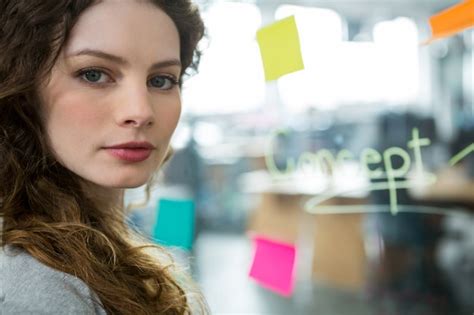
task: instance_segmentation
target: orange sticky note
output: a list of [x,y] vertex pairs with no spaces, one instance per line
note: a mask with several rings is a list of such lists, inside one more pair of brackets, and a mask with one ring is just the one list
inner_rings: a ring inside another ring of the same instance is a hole
[[474,26],[474,0],[467,0],[447,9],[431,17],[429,21],[432,32],[432,38],[428,42],[436,39],[450,36],[462,31],[466,29]]

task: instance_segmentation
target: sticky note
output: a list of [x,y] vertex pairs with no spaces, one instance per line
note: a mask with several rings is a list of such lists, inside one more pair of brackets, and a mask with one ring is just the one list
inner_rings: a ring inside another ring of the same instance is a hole
[[154,240],[164,245],[180,247],[187,250],[191,250],[193,240],[195,215],[194,206],[194,202],[190,200],[159,199],[157,207],[157,217],[152,236]]
[[284,243],[261,236],[253,236],[253,240],[256,248],[251,268],[249,274],[250,277],[262,286],[283,296],[289,296],[293,293],[294,279],[294,271],[296,250],[294,245]]
[[428,43],[436,39],[453,35],[466,29],[474,26],[474,0],[467,0],[445,10],[431,17],[429,21],[432,32],[432,38],[428,42]]
[[275,80],[284,75],[293,72],[304,69],[297,26],[294,15],[276,22],[260,29],[257,33],[257,38],[263,63],[265,76],[266,81],[270,81]]

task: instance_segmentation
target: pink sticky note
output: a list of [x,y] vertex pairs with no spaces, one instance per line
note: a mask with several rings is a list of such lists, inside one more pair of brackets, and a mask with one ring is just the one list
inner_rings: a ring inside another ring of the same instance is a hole
[[294,245],[272,240],[262,236],[255,236],[253,237],[256,247],[255,253],[249,276],[261,285],[266,288],[284,296],[289,296],[293,293],[295,256],[296,250]]

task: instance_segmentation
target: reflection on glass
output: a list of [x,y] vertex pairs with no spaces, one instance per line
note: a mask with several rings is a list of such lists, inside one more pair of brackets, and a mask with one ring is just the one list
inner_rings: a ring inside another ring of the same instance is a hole
[[[210,35],[202,62],[201,73],[186,82],[183,90],[185,115],[183,133],[177,137],[175,155],[163,170],[163,181],[155,191],[153,204],[143,211],[142,223],[148,231],[156,213],[153,209],[160,198],[194,199],[196,218],[193,248],[185,255],[215,314],[445,315],[465,315],[474,312],[474,118],[473,58],[474,34],[472,29],[428,45],[419,44],[428,37],[427,20],[433,14],[457,2],[449,0],[428,2],[415,0],[395,2],[340,1],[318,2],[320,6],[299,1],[286,5],[270,1],[212,1],[204,7]],[[284,76],[275,83],[265,84],[255,37],[256,30],[269,22],[294,14],[298,26],[306,70]],[[248,275],[255,252],[251,238],[256,235],[296,246],[295,279],[292,296],[284,296],[253,281]]]

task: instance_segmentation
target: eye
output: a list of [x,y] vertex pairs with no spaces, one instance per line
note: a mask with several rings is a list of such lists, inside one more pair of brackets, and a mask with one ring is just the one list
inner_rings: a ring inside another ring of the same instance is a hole
[[173,88],[174,86],[179,84],[179,83],[174,77],[170,76],[163,75],[159,75],[154,77],[149,81],[151,86],[164,90],[169,90]]
[[109,76],[103,71],[98,69],[84,69],[79,72],[78,75],[82,80],[84,80],[89,83],[96,83],[98,84],[102,83],[106,83],[107,81],[100,80],[104,78]]

